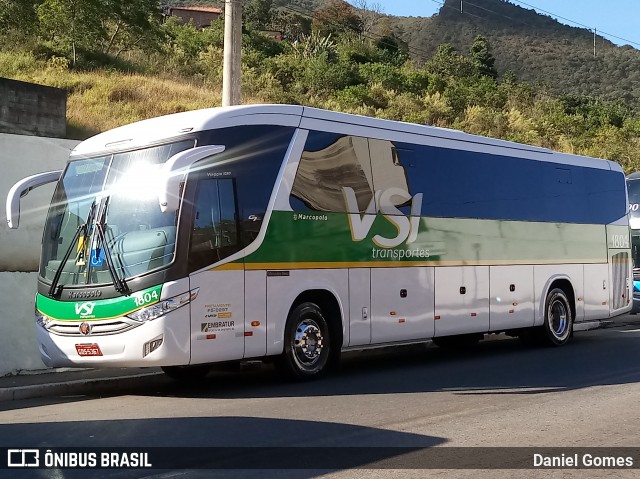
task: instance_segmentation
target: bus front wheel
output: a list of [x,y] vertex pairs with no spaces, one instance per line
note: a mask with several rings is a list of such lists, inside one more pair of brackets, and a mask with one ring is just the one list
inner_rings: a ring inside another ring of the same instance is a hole
[[305,380],[319,377],[326,372],[332,347],[329,327],[321,309],[315,303],[306,302],[297,306],[290,314],[285,327],[284,342],[284,352],[279,361],[279,367],[288,377],[298,380]]

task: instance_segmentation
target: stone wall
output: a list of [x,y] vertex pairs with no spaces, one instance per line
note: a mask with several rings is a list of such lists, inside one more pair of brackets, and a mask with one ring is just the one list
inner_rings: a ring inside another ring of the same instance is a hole
[[66,102],[67,94],[65,90],[8,79],[0,77],[0,133],[9,133],[23,135],[31,135],[47,137],[62,138],[66,135]]

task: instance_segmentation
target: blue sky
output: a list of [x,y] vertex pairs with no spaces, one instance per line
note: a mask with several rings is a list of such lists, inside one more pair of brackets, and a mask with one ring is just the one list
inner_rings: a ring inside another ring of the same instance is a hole
[[[527,9],[535,9],[540,13],[551,16],[563,23],[579,27],[583,25],[594,28],[605,37],[614,43],[621,45],[628,44],[636,48],[640,48],[640,0],[508,0],[512,3]],[[384,14],[403,16],[431,16],[438,12],[442,4],[442,0],[366,0],[369,5],[379,4]],[[463,0],[463,2],[475,3],[479,0]],[[357,0],[347,0],[355,4]],[[615,38],[609,35],[614,35],[621,38]]]

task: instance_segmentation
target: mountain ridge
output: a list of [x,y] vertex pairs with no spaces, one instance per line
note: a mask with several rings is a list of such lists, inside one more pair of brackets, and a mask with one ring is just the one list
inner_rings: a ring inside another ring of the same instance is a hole
[[459,13],[459,0],[446,0],[438,14],[431,17],[389,17],[393,22],[394,30],[407,43],[413,52],[418,51],[427,58],[434,53],[438,45],[448,43],[461,53],[467,53],[476,35],[481,35],[488,39],[499,75],[511,70],[520,81],[546,84],[554,93],[593,96],[608,100],[622,100],[636,105],[640,99],[640,51],[628,45],[618,46],[596,34],[596,56],[593,50],[593,33],[586,29],[565,25],[550,17],[502,0],[474,0],[473,4],[465,3],[464,14]]
[[[481,0],[465,1],[462,14],[459,0],[445,0],[438,13],[430,17],[413,16],[403,17],[383,14],[378,18],[386,18],[397,37],[407,43],[412,59],[419,64],[426,62],[441,44],[449,43],[460,53],[467,54],[475,37],[480,34],[488,40],[499,75],[503,75],[508,71],[513,72],[519,81],[544,85],[554,94],[589,96],[609,101],[621,101],[640,110],[640,50],[629,45],[619,46],[596,33],[594,54],[594,33],[588,29],[563,24],[549,16],[504,0]],[[273,6],[305,12],[310,16],[330,0],[273,0]],[[223,2],[212,0],[172,0],[170,4],[213,5],[220,6]]]

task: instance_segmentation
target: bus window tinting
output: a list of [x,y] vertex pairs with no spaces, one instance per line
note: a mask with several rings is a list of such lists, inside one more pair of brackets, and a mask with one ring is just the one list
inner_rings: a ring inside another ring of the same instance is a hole
[[577,167],[477,152],[396,142],[395,146],[400,163],[406,170],[410,194],[423,193],[422,216],[471,218],[506,220],[602,224],[615,222],[625,215],[625,211],[619,209],[625,194],[618,177],[623,173],[602,169]]
[[212,130],[202,133],[199,139],[199,144],[209,145],[218,144],[225,146],[225,151],[212,157],[210,161],[202,162],[203,169],[208,165],[224,165],[224,170],[234,178],[238,205],[238,220],[242,245],[246,246],[256,239],[259,233],[275,183],[278,172],[282,164],[295,128],[269,125],[249,125],[238,127],[232,127]]
[[198,183],[194,207],[195,211],[190,242],[189,261],[191,271],[207,266],[227,257],[239,250],[238,231],[235,194],[232,179],[203,179]]

